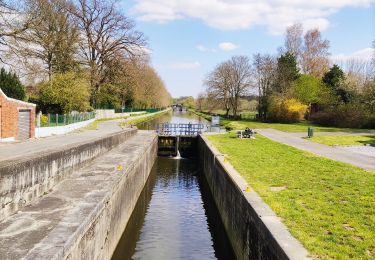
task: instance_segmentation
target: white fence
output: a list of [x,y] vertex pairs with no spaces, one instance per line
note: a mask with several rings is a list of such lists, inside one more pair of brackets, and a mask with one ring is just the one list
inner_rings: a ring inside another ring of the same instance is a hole
[[86,126],[95,121],[95,119],[92,119],[88,120],[71,124],[62,126],[42,127],[36,127],[35,130],[35,137],[39,138],[40,137],[45,137],[55,135],[60,135],[68,133],[75,130]]

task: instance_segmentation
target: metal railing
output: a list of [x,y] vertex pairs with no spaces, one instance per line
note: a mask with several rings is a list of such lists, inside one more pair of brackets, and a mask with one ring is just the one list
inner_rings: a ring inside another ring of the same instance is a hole
[[121,109],[115,109],[115,113],[125,113],[138,112],[142,112],[153,113],[161,111],[165,109],[166,108],[125,108]]
[[164,123],[154,124],[153,126],[156,131],[158,135],[167,136],[195,136],[204,132],[208,131],[211,127],[210,125],[200,124],[182,124]]

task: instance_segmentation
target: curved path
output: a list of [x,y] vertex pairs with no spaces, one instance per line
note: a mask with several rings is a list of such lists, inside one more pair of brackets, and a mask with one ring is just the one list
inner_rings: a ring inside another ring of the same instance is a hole
[[302,138],[305,135],[293,133],[288,133],[273,129],[257,129],[256,131],[260,134],[268,138],[281,143],[303,150],[313,153],[317,155],[325,157],[338,161],[350,164],[361,168],[367,170],[375,171],[375,157],[363,154],[358,153],[340,148],[333,147],[313,142],[307,140]]

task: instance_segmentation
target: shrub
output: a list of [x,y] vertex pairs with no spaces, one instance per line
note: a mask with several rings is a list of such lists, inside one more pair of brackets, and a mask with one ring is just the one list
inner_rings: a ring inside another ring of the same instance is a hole
[[320,111],[311,115],[310,120],[315,123],[321,125],[325,126],[346,127],[352,128],[371,127],[371,121],[374,122],[373,116],[369,115],[360,105],[348,104],[343,104],[338,106],[327,108],[323,111]]
[[25,92],[25,88],[21,83],[18,77],[15,73],[8,72],[3,68],[1,68],[0,73],[0,88],[8,97],[17,99],[22,100],[24,100],[26,96]]
[[[69,113],[74,110],[82,112],[87,110],[90,106],[89,105],[89,84],[87,80],[81,75],[77,73],[72,72],[68,72],[63,74],[55,74],[50,81],[43,82],[39,87],[39,93],[38,100],[42,107],[48,108],[42,112],[47,113],[53,112],[56,113]],[[59,110],[49,108],[60,108]]]
[[40,120],[41,125],[47,125],[48,123],[48,116],[43,114],[42,113]]
[[295,99],[289,99],[281,97],[272,97],[268,109],[268,119],[275,122],[289,123],[298,122],[303,119],[304,116],[307,111],[308,106],[302,103]]

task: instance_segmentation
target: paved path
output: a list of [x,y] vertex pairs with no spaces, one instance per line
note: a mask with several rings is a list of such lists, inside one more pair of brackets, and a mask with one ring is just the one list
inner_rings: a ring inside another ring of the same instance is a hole
[[[371,132],[314,132],[314,136],[375,136],[375,133]],[[306,137],[307,135],[307,131],[305,132],[299,132],[287,133],[289,134],[298,137]]]
[[[13,160],[21,158],[27,155],[30,155],[36,153],[45,153],[59,146],[66,146],[81,142],[92,140],[121,131],[123,128],[119,126],[119,122],[127,120],[124,119],[116,119],[118,120],[106,121],[99,124],[97,130],[77,130],[68,134],[48,137],[37,139],[31,139],[27,141],[14,143],[0,144],[0,163],[3,161]],[[142,117],[141,115],[137,117],[132,117],[131,119]]]
[[302,139],[300,133],[288,133],[273,129],[257,129],[256,131],[262,135],[281,143],[322,156],[338,161],[350,164],[364,169],[369,170],[375,171],[375,158],[370,156],[350,151],[321,144]]

